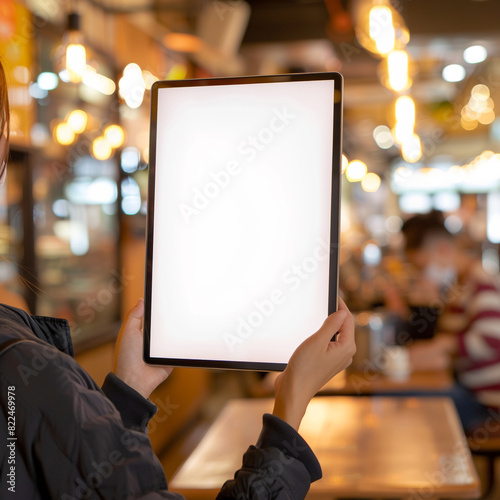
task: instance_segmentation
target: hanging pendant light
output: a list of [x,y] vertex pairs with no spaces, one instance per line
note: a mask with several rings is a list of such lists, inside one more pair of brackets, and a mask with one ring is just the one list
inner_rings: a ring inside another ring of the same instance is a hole
[[70,12],[68,16],[67,30],[63,37],[62,45],[57,50],[55,55],[56,63],[58,67],[59,75],[63,81],[68,81],[73,83],[77,83],[81,82],[87,66],[86,51],[83,41],[83,37],[80,28],[80,15],[76,12]]

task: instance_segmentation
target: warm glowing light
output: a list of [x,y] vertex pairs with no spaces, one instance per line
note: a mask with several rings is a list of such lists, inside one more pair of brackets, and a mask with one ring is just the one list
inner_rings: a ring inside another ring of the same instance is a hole
[[72,143],[75,139],[75,135],[67,123],[64,122],[57,125],[54,130],[54,137],[57,142],[62,145],[68,145]]
[[197,36],[185,33],[168,33],[163,39],[165,45],[168,49],[179,52],[186,53],[194,53],[200,51],[202,47],[202,40]]
[[80,44],[69,44],[66,50],[66,68],[69,74],[69,78],[71,82],[76,83],[80,82],[82,80],[83,74],[87,66],[86,61],[86,50],[84,46]]
[[68,126],[75,134],[79,134],[83,133],[86,127],[88,117],[86,112],[78,109],[73,111],[67,116],[66,121]]
[[25,66],[15,66],[13,70],[13,75],[16,80],[20,83],[24,84],[28,84],[30,80],[30,73],[29,69]]
[[145,70],[142,73],[143,79],[147,90],[151,90],[151,88],[153,84],[154,83],[160,79],[149,71]]
[[410,86],[409,71],[409,61],[407,52],[403,50],[394,50],[389,53],[387,60],[388,70],[388,83],[390,88],[398,92],[406,89]]
[[414,163],[420,160],[422,156],[422,150],[420,138],[417,134],[413,134],[413,135],[410,139],[403,142],[401,146],[401,153],[404,160],[410,163]]
[[477,120],[478,115],[477,111],[474,111],[468,104],[463,107],[461,111],[461,115],[464,119],[469,121],[476,120]]
[[480,114],[484,112],[488,112],[494,110],[494,103],[490,96],[485,99],[482,95],[479,99],[476,95],[472,95],[469,101],[468,106],[471,110],[476,112]]
[[479,122],[475,119],[472,120],[464,116],[460,119],[460,124],[464,130],[473,130],[477,128],[478,123]]
[[473,96],[477,99],[482,100],[487,100],[488,97],[490,97],[490,91],[488,87],[486,85],[482,84],[477,84],[472,88],[471,92],[471,96]]
[[346,178],[351,182],[355,182],[360,181],[364,177],[367,172],[367,167],[365,163],[359,160],[354,160],[348,163],[345,173],[346,173]]
[[494,102],[490,96],[490,90],[485,84],[476,84],[471,91],[471,96],[467,104],[461,109],[461,125],[466,130],[474,130],[479,123],[487,125],[492,123],[495,119],[494,106]]
[[177,63],[172,66],[168,72],[167,77],[167,79],[172,80],[181,80],[186,78],[187,74],[187,67],[185,64]]
[[104,131],[104,137],[106,141],[112,148],[116,148],[120,147],[123,143],[125,137],[123,129],[118,125],[109,125]]
[[146,86],[143,77],[141,68],[136,63],[129,63],[124,69],[123,76],[119,81],[119,94],[130,108],[135,109],[139,107],[142,103]]
[[415,120],[415,104],[412,98],[408,96],[401,96],[396,100],[395,107],[395,117],[398,122],[405,122],[410,123],[414,126]]
[[366,173],[361,180],[361,185],[363,190],[367,192],[376,192],[379,188],[381,184],[381,180],[379,176],[377,174],[373,173]]
[[114,81],[105,76],[98,73],[95,69],[88,65],[87,66],[82,77],[83,83],[89,87],[105,95],[111,95],[115,92],[116,88]]
[[373,132],[373,137],[378,146],[382,149],[388,149],[394,145],[394,140],[390,130],[387,126],[381,125],[375,128]]
[[495,119],[495,114],[493,110],[491,110],[481,114],[477,119],[479,123],[486,125],[491,124]]
[[342,155],[342,174],[344,173],[346,169],[349,162],[347,157],[343,154]]
[[371,8],[369,15],[369,29],[370,37],[375,43],[378,54],[385,55],[394,49],[395,41],[395,30],[393,24],[392,10],[386,6],[375,6]]
[[394,128],[393,135],[396,142],[401,145],[413,139],[412,138],[414,133],[415,117],[415,104],[412,98],[408,96],[401,96],[396,100],[395,107],[396,124]]
[[110,157],[112,153],[112,149],[104,137],[97,137],[92,144],[92,154],[96,159],[101,160],[105,160]]

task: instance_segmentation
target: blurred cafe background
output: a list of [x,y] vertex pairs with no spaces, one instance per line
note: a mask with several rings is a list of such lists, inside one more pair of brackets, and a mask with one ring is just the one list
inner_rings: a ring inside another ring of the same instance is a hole
[[[143,294],[150,98],[151,84],[162,79],[338,70],[345,78],[345,88],[340,267],[340,290],[357,320],[359,346],[354,369],[373,359],[378,343],[393,342],[399,326],[408,321],[401,310],[427,315],[423,338],[432,338],[440,316],[417,272],[405,261],[401,224],[414,214],[442,211],[446,227],[494,279],[498,279],[500,231],[500,55],[500,2],[493,0],[0,0],[0,53],[8,74],[11,115],[11,152],[7,180],[0,192],[0,284],[35,314],[64,317],[71,323],[77,359],[100,384],[112,366],[114,340],[124,315]],[[168,478],[191,451],[224,403],[232,397],[269,395],[271,384],[260,374],[177,369],[152,399],[160,408],[149,432],[156,451],[163,457]]]

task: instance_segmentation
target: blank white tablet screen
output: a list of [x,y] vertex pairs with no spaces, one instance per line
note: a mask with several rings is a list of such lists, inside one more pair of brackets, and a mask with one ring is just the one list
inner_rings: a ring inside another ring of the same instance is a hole
[[312,81],[164,88],[158,89],[151,307],[151,357],[167,358],[287,363],[293,351],[304,339],[319,328],[328,314],[329,260],[331,211],[334,81]]

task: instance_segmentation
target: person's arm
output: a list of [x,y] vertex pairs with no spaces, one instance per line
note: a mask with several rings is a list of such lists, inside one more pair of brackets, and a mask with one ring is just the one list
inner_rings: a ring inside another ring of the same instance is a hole
[[[340,311],[331,315],[319,330],[300,345],[292,356],[286,369],[277,379],[275,383],[276,394],[273,415],[264,415],[262,431],[256,446],[251,446],[244,455],[242,466],[235,474],[234,480],[226,481],[216,500],[255,498],[260,500],[303,499],[309,490],[310,483],[320,479],[322,474],[320,465],[311,449],[298,432],[299,426],[311,398],[336,374],[349,366],[355,353],[354,332],[354,322],[344,303],[340,303]],[[336,342],[331,341],[336,332],[340,332]]]
[[[353,318],[344,303],[340,299],[340,310],[328,317],[320,329],[303,342],[293,354],[284,372],[277,377],[275,384],[276,397],[273,415],[264,415],[262,431],[256,446],[251,446],[243,457],[243,466],[235,475],[235,479],[226,482],[217,498],[221,499],[238,498],[280,499],[290,498],[297,499],[304,498],[311,483],[321,477],[321,468],[313,452],[298,433],[298,428],[311,398],[335,375],[349,366],[355,353],[354,330]],[[142,362],[142,338],[141,327],[144,304],[140,301],[130,314],[120,333],[115,358],[115,375],[145,398],[169,375],[171,368],[151,367]],[[338,331],[337,341],[331,341]],[[122,412],[128,414],[126,409]]]
[[[33,484],[42,498],[109,498],[160,499],[181,500],[182,496],[168,491],[164,471],[154,453],[147,435],[143,432],[126,427],[119,412],[98,388],[87,373],[79,367],[74,359],[40,342],[19,342],[2,355],[0,387],[6,396],[8,387],[15,387],[16,417],[16,447],[19,459],[16,463],[20,483]],[[49,361],[41,367],[39,360]]]
[[[275,382],[275,403],[273,414],[279,417],[297,430],[311,398],[335,375],[349,366],[356,351],[354,335],[354,321],[345,303],[339,298],[339,310],[328,317],[320,329],[308,338],[299,346],[290,359],[287,367],[283,373],[279,375]],[[339,334],[336,341],[331,341],[337,331]]]
[[458,349],[458,339],[456,334],[441,333],[435,336],[435,338],[428,340],[416,340],[409,348],[410,366],[412,371],[437,371],[450,369],[454,357]]

